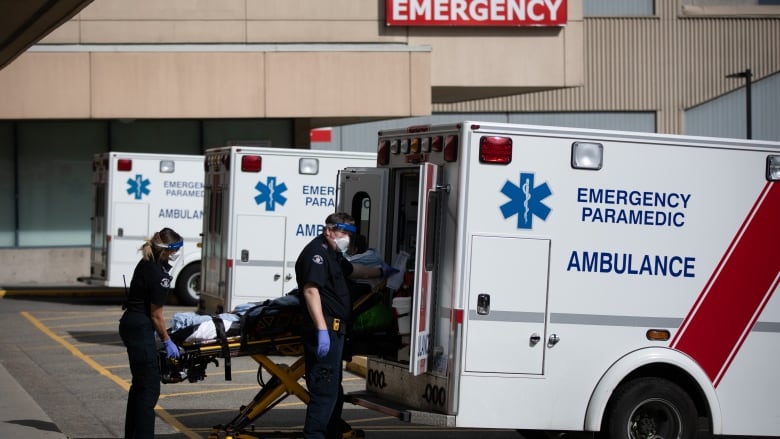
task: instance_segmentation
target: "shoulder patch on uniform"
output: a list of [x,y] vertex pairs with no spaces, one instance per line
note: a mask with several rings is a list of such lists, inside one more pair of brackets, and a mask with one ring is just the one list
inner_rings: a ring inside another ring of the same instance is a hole
[[166,277],[163,277],[160,284],[165,288],[170,288],[170,278]]
[[323,259],[321,255],[317,254],[315,254],[312,258],[312,262],[316,264],[321,265],[323,264]]

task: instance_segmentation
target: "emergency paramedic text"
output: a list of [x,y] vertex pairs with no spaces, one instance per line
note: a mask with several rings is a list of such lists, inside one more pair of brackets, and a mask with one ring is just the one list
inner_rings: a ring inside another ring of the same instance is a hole
[[[616,189],[579,187],[577,191],[577,202],[588,205],[582,207],[580,218],[582,222],[620,224],[629,224],[655,226],[684,227],[686,218],[684,210],[688,208],[691,194],[672,192],[662,192]],[[626,206],[628,207],[599,207],[593,205]]]
[[318,206],[335,207],[335,198],[336,190],[335,186],[326,186],[304,185],[302,189],[302,193],[304,196],[306,206]]
[[166,180],[164,182],[165,196],[184,197],[194,197],[203,198],[203,182],[199,181],[186,181]]

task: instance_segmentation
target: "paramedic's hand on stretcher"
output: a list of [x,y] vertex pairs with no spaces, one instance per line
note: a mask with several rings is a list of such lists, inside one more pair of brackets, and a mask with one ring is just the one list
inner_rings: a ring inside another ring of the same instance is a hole
[[165,345],[167,356],[169,358],[179,358],[180,356],[179,350],[175,343],[169,338],[169,339],[163,341],[164,346]]
[[318,345],[317,350],[317,358],[324,358],[328,354],[330,347],[330,338],[327,329],[318,329],[317,334]]
[[399,270],[390,265],[386,263],[382,263],[382,270],[385,278],[388,278],[394,274],[399,272]]

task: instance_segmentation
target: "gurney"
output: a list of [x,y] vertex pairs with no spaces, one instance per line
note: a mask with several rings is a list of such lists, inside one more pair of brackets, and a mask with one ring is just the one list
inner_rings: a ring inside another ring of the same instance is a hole
[[[302,339],[300,333],[304,315],[298,295],[291,293],[282,298],[265,301],[247,309],[236,322],[228,322],[217,316],[210,320],[216,331],[215,338],[190,338],[195,328],[189,327],[169,332],[171,338],[180,349],[180,359],[168,359],[164,348],[159,351],[162,382],[168,384],[202,381],[207,377],[206,370],[210,363],[219,366],[219,359],[224,361],[225,380],[231,380],[231,357],[249,356],[259,364],[258,384],[262,387],[249,404],[241,406],[238,414],[228,423],[214,426],[208,438],[256,438],[253,422],[291,395],[296,397],[306,405],[309,401],[309,393],[299,382],[305,373]],[[382,354],[397,351],[401,341],[396,325],[367,331],[348,331],[346,351],[353,355]],[[381,303],[382,298],[379,293],[372,291],[353,301],[353,321],[357,321],[359,315]],[[276,363],[269,356],[299,357],[290,365]],[[344,438],[361,437],[361,431],[349,430],[344,433]],[[263,381],[262,376],[263,369],[270,375],[270,379]],[[271,437],[266,433],[261,437]]]

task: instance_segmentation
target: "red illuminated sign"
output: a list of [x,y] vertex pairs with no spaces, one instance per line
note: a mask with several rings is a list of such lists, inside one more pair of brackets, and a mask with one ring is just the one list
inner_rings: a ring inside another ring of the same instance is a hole
[[386,0],[386,21],[388,26],[480,26],[487,27],[510,26],[564,26],[567,21],[567,0]]

